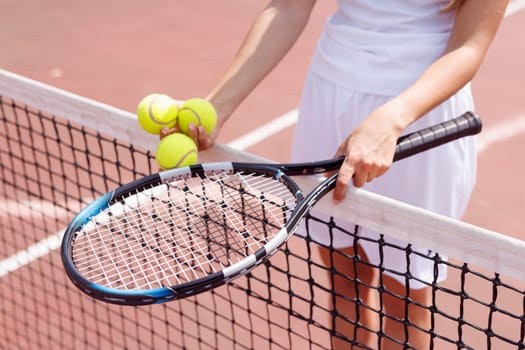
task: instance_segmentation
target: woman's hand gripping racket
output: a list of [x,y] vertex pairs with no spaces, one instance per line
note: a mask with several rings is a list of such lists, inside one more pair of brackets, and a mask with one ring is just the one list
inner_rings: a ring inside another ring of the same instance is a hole
[[[92,296],[110,303],[136,305],[165,302],[190,296],[221,285],[247,272],[267,259],[291,236],[310,209],[320,198],[334,188],[337,174],[326,179],[306,196],[290,176],[322,173],[338,169],[343,159],[333,159],[319,162],[296,164],[260,164],[221,162],[174,169],[142,178],[106,194],[88,206],[74,218],[66,230],[62,244],[62,259],[68,275],[78,288]],[[399,160],[458,138],[478,133],[481,129],[481,120],[469,112],[455,119],[400,138],[396,150],[394,160]]]

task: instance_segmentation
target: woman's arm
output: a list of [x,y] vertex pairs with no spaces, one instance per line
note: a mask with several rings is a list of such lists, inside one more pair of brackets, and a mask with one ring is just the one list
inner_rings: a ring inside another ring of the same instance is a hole
[[467,0],[457,13],[453,30],[445,54],[427,69],[420,79],[399,96],[399,100],[406,106],[405,110],[410,112],[405,117],[402,125],[405,127],[434,108],[453,95],[466,84],[472,80],[480,67],[504,15],[508,0]]
[[209,94],[207,98],[216,108],[218,116],[218,122],[217,127],[211,137],[206,137],[205,133],[195,128],[190,129],[190,134],[193,138],[198,140],[200,149],[204,149],[210,147],[216,139],[221,128],[234,111],[247,96],[273,69],[287,53],[297,40],[305,27],[315,4],[316,0],[272,0],[268,4],[255,20],[234,58],[217,85]]
[[339,148],[336,154],[347,157],[340,170],[334,196],[336,202],[343,199],[348,183],[352,180],[355,186],[359,187],[376,177],[381,175],[391,166],[397,138],[407,126],[427,113],[457,92],[474,77],[484,58],[502,20],[508,0],[468,0],[457,11],[454,27],[445,53],[430,66],[417,81],[396,97],[370,114]]

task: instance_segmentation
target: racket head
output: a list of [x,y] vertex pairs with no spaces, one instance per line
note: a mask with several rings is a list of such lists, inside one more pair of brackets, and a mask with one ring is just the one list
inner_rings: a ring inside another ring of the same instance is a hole
[[293,180],[276,168],[259,164],[220,162],[174,169],[148,176],[121,187],[100,197],[85,208],[74,218],[66,229],[62,243],[62,260],[68,276],[78,288],[95,298],[116,304],[139,305],[164,302],[191,296],[216,287],[246,273],[267,259],[288,239],[297,224],[296,220],[289,221],[304,194]]

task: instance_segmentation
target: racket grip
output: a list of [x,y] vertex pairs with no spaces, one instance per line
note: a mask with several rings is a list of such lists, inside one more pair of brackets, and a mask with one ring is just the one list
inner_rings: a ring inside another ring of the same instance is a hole
[[467,112],[458,117],[406,135],[400,137],[397,144],[394,157],[394,161],[400,160],[424,151],[444,144],[462,137],[478,134],[482,128],[482,123],[480,118],[472,112]]

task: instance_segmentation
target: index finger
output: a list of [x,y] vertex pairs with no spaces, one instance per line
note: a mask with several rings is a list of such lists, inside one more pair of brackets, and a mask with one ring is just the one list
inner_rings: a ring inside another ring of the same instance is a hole
[[333,200],[335,204],[340,203],[344,199],[345,195],[348,185],[352,180],[354,173],[354,168],[343,163],[340,169],[337,177],[336,184],[333,194]]

